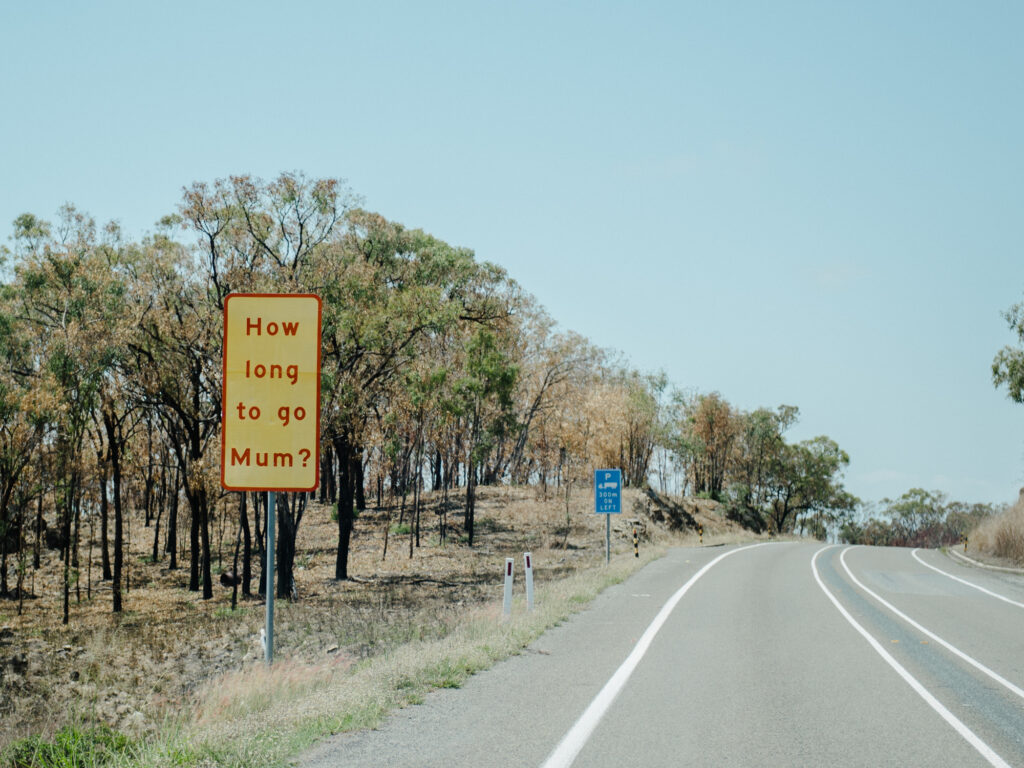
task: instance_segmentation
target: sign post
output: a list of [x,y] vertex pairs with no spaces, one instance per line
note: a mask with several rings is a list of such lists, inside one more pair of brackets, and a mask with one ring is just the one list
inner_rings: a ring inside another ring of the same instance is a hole
[[621,469],[597,469],[594,474],[595,502],[595,513],[605,515],[606,523],[606,563],[610,563],[610,514],[621,514]]
[[266,515],[265,528],[267,540],[266,551],[266,559],[267,567],[265,584],[266,604],[265,637],[264,657],[267,665],[272,664],[273,654],[274,622],[275,556],[275,520],[276,492],[269,492],[266,507]]
[[320,353],[322,305],[319,296],[306,294],[231,294],[224,300],[221,484],[227,491],[268,491],[266,528],[267,542],[265,661],[270,665],[273,655],[274,569],[276,492],[281,491],[314,491],[319,483]]
[[534,598],[533,576],[532,557],[532,553],[524,553],[525,580],[526,588],[527,610],[528,612],[533,610]]
[[506,619],[511,616],[513,584],[513,576],[514,558],[506,558],[505,565],[504,596],[503,594],[503,614]]

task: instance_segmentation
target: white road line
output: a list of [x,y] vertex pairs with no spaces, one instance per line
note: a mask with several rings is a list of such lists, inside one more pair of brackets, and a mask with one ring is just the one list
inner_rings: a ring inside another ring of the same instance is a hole
[[635,645],[633,650],[608,681],[576,722],[565,735],[540,768],[569,768],[647,651],[655,636],[664,624],[675,607],[690,588],[695,583],[716,564],[725,558],[747,549],[764,546],[767,542],[746,546],[725,552],[706,564],[669,598]]
[[957,549],[952,547],[947,550],[949,554],[957,558],[965,561],[977,567],[985,569],[1010,573],[1020,575],[1024,574],[1024,569],[995,566],[980,562],[965,555],[956,550]]
[[816,560],[821,553],[835,545],[829,545],[818,550],[812,558],[811,565],[813,575],[821,589],[841,614],[871,646],[904,680],[914,691],[976,750],[989,764],[998,768],[1010,768],[1009,764],[1004,760],[940,702],[915,678],[886,651],[878,641],[865,629],[860,625],[827,588],[821,578],[816,567]]
[[914,620],[866,586],[853,574],[846,561],[845,557],[849,549],[844,549],[840,556],[840,561],[849,577],[857,586],[900,618],[967,663],[980,671],[1024,700],[1024,691],[983,664],[946,641]]
[[992,591],[951,574],[925,562],[922,558],[918,556],[919,549],[914,549],[911,554],[917,561],[926,567],[965,585],[973,588],[998,599],[1024,609],[1024,603],[1018,602]]

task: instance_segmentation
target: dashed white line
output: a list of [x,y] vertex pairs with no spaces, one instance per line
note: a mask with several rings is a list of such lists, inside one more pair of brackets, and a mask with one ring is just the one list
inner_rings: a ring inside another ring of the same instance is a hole
[[608,681],[576,722],[565,735],[543,764],[541,768],[569,768],[647,651],[655,636],[664,624],[675,607],[690,588],[716,564],[727,557],[748,549],[763,546],[767,543],[746,546],[725,552],[706,564],[669,598],[640,638],[633,650]]
[[1019,602],[1011,599],[942,570],[926,562],[918,556],[919,549],[914,549],[911,554],[917,561],[926,567],[958,582],[982,592],[995,598],[1024,609],[1024,603]]
[[849,549],[844,549],[840,556],[840,561],[847,574],[854,584],[900,618],[964,661],[1006,688],[1019,697],[1024,699],[1024,690],[1004,678],[983,664],[932,632],[910,617],[863,584],[852,572],[845,559]]
[[915,678],[886,651],[882,646],[864,627],[860,625],[827,588],[821,578],[816,566],[816,560],[822,552],[834,545],[829,545],[818,550],[811,559],[811,567],[814,577],[820,588],[841,614],[871,646],[918,695],[974,748],[989,764],[998,768],[1010,768],[1009,764],[953,714]]

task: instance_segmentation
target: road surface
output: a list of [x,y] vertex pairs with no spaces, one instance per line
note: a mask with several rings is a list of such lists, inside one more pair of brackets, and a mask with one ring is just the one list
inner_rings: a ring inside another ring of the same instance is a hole
[[391,768],[521,766],[544,768],[648,766],[1024,766],[1024,577],[966,567],[935,551],[774,543],[749,547],[677,549],[601,595],[589,609],[541,637],[524,652],[469,680],[462,689],[433,692],[422,705],[399,711],[378,730],[334,737],[302,757],[302,768],[385,766]]

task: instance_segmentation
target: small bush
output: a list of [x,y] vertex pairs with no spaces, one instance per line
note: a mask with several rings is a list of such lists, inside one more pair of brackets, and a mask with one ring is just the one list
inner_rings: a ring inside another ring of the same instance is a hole
[[393,524],[390,529],[391,535],[408,535],[411,531],[411,525],[404,523],[400,524]]
[[[338,520],[338,504],[333,504],[330,509],[330,515],[331,521],[336,523]],[[358,519],[360,515],[360,511],[353,505],[352,515],[352,519],[354,520]]]
[[108,765],[119,758],[132,756],[137,749],[128,737],[104,725],[94,728],[83,730],[73,726],[66,727],[54,735],[53,740],[48,741],[39,736],[34,736],[12,743],[5,752],[1,761],[4,768],[73,768],[99,767]]
[[1002,514],[987,519],[969,534],[968,538],[971,548],[1024,565],[1024,503],[1019,502]]

